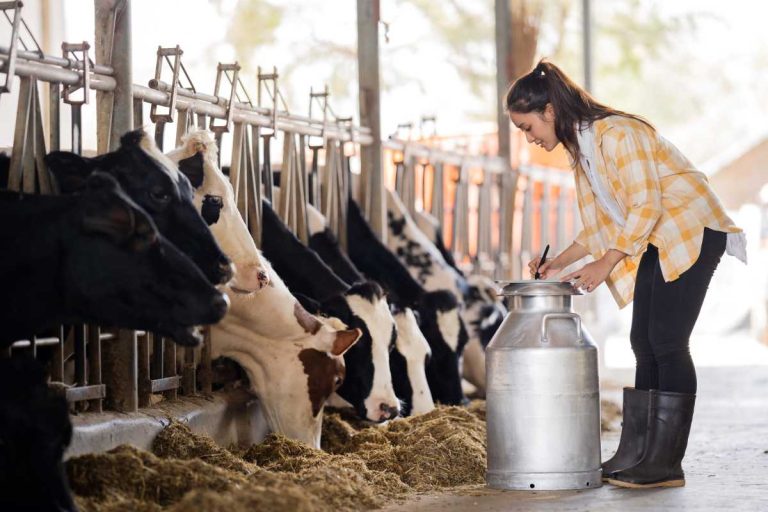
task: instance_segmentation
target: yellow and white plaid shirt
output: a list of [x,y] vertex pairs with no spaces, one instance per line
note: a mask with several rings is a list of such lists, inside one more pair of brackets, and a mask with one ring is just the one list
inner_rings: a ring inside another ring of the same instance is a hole
[[625,218],[624,227],[617,225],[596,199],[581,162],[574,162],[576,189],[583,228],[574,241],[587,249],[594,258],[598,259],[611,249],[616,249],[629,255],[616,265],[606,282],[620,309],[632,301],[638,264],[649,242],[658,248],[660,265],[665,281],[673,281],[694,264],[699,257],[704,228],[730,233],[741,231],[726,214],[722,205],[710,187],[706,175],[696,170],[690,161],[673,145],[644,123],[624,116],[612,116],[593,122],[596,147],[594,154],[595,175],[617,203]]

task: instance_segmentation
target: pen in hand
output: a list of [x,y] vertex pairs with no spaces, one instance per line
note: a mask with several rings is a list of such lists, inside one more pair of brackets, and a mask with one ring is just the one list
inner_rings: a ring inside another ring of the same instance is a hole
[[541,258],[537,266],[536,271],[534,275],[534,279],[537,280],[541,279],[541,274],[539,273],[539,269],[544,262],[545,262],[547,254],[549,250],[550,246],[548,243],[545,248]]

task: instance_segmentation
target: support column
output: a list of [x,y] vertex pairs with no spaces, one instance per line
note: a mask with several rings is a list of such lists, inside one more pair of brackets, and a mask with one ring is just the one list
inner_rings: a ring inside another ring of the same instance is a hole
[[361,163],[363,208],[374,231],[382,240],[385,236],[385,212],[381,138],[379,56],[379,30],[380,4],[379,0],[357,0],[359,101],[360,111],[360,125],[370,128],[373,141],[371,145],[361,147]]
[[132,54],[131,31],[131,0],[94,0],[95,10],[95,30],[96,64],[110,65],[113,69],[116,87],[113,93],[97,92],[97,124],[98,152],[103,153],[118,148],[121,135],[133,129],[132,76],[131,58]]
[[583,34],[583,56],[584,78],[584,89],[591,93],[593,92],[592,48],[592,26],[591,0],[582,0],[582,12]]

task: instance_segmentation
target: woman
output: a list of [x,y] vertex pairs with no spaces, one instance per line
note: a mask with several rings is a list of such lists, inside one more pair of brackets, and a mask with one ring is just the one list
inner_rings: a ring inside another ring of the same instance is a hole
[[[744,235],[728,216],[703,175],[644,119],[600,104],[551,63],[541,61],[530,73],[517,80],[506,94],[506,105],[511,121],[526,134],[527,140],[551,152],[561,142],[572,158],[579,206],[583,228],[570,247],[538,268],[543,278],[553,277],[584,256],[591,255],[594,261],[560,279],[590,292],[605,281],[620,308],[634,300],[630,340],[636,359],[635,388],[624,388],[624,423],[617,454],[603,464],[603,479],[622,487],[677,487],[685,484],[681,463],[685,452],[695,402],[696,374],[689,350],[689,338],[700,311],[710,281],[724,251],[746,262]],[[532,275],[539,264],[538,258],[529,263]]]

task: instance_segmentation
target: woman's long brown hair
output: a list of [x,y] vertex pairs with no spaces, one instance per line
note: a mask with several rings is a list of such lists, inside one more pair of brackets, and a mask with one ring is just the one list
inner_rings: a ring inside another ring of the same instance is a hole
[[555,132],[558,139],[577,162],[580,157],[580,151],[575,128],[578,122],[590,125],[596,120],[615,115],[633,118],[654,129],[648,121],[639,116],[617,110],[598,102],[586,91],[579,86],[555,65],[542,59],[532,71],[516,80],[507,92],[505,102],[507,111],[519,113],[544,112],[547,104],[551,104],[555,114]]

